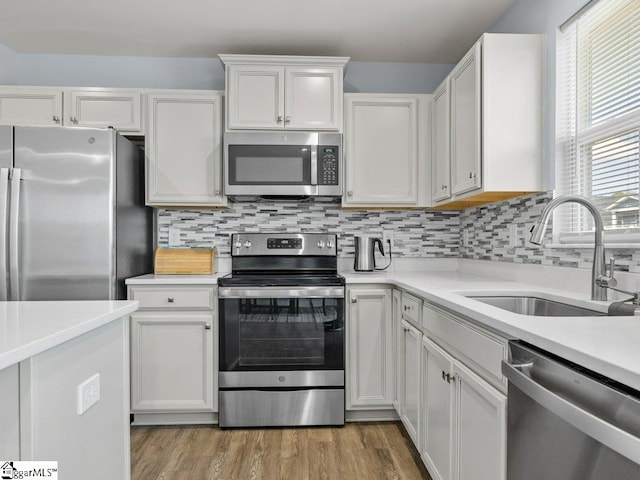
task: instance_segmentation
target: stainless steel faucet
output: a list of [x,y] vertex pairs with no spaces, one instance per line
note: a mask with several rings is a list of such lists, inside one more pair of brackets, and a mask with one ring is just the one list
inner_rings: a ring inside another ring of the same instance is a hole
[[595,225],[595,239],[594,254],[592,272],[591,295],[592,300],[607,301],[607,287],[601,285],[600,279],[605,277],[606,270],[605,261],[603,237],[604,231],[602,217],[596,205],[590,200],[582,196],[576,195],[564,195],[553,200],[546,206],[538,220],[531,229],[531,235],[530,242],[541,246],[545,234],[549,218],[553,210],[559,205],[570,202],[577,203],[584,206],[592,214]]

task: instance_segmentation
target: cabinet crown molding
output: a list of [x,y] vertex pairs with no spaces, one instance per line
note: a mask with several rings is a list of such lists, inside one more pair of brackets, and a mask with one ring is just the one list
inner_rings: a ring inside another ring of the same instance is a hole
[[237,54],[220,54],[219,57],[224,66],[233,64],[238,65],[246,64],[255,65],[261,64],[266,65],[297,66],[306,66],[343,67],[350,59],[350,57],[311,56],[277,55],[259,55]]

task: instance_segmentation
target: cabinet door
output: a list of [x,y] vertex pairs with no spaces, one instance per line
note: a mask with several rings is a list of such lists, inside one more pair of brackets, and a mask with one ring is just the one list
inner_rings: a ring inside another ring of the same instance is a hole
[[52,89],[32,87],[0,87],[0,125],[20,125],[24,126],[33,125],[41,126],[62,125],[63,117],[63,94],[61,89]]
[[451,185],[450,167],[451,163],[450,150],[450,110],[449,77],[437,88],[433,95],[432,114],[432,201],[441,201],[451,197]]
[[178,94],[169,91],[167,94],[150,94],[148,99],[149,105],[149,122],[146,146],[147,204],[154,206],[214,206],[227,205],[222,192],[221,131],[221,96],[215,93],[197,94]]
[[478,41],[450,74],[451,100],[451,158],[453,179],[452,194],[458,194],[479,188],[481,183],[481,45]]
[[133,412],[165,411],[214,411],[214,365],[213,352],[214,338],[213,317],[210,313],[160,312],[156,313],[138,313],[131,315],[131,407]]
[[18,363],[0,370],[0,406],[0,426],[0,458],[8,460],[20,460],[20,455],[19,396],[20,395],[19,384],[19,370]]
[[404,363],[403,344],[404,341],[401,310],[402,304],[401,298],[402,294],[400,290],[393,289],[392,308],[393,323],[392,327],[393,335],[394,380],[394,391],[393,404],[397,413],[401,416],[402,398],[403,383],[402,385]]
[[421,408],[423,431],[421,447],[421,455],[428,469],[434,480],[452,480],[454,416],[453,359],[428,338],[423,336],[422,345],[422,375],[423,382]]
[[65,92],[67,102],[65,112],[65,123],[73,126],[94,127],[102,128],[110,126],[122,133],[143,133],[142,118],[142,93],[138,90],[100,89],[78,89]]
[[319,68],[287,67],[285,71],[285,128],[293,130],[326,130],[337,131],[341,130],[342,108],[342,81],[340,68]]
[[350,304],[347,332],[348,351],[347,378],[347,409],[363,407],[370,409],[375,408],[391,408],[393,401],[393,373],[392,340],[391,293],[389,289],[349,289],[348,296]]
[[227,129],[273,129],[280,130],[284,128],[285,103],[284,94],[284,67],[274,66],[253,66],[231,65],[227,67]]
[[418,147],[419,143],[418,118],[418,98],[413,96],[371,95],[350,94],[345,97],[347,114],[345,128],[345,154],[346,196],[342,198],[345,205],[416,206],[418,201]]
[[419,436],[420,407],[421,361],[420,362],[422,333],[407,322],[402,320],[404,339],[403,346],[404,354],[403,405],[401,417],[407,432],[415,444],[416,448],[420,449]]
[[453,366],[457,385],[456,400],[458,407],[457,432],[457,451],[455,457],[455,464],[456,478],[460,480],[506,480],[506,415],[507,401],[506,397],[468,369],[456,361]]

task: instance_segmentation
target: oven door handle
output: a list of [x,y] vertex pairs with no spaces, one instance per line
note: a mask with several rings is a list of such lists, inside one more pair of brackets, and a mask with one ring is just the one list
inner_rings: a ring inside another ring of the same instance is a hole
[[219,298],[316,298],[344,298],[344,287],[316,286],[309,286],[307,287],[289,287],[285,288],[279,287],[219,287],[218,292]]

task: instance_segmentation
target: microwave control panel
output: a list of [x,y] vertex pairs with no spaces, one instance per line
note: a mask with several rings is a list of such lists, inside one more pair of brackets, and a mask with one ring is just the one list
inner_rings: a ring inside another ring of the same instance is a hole
[[318,146],[318,185],[339,185],[338,178],[338,146]]

